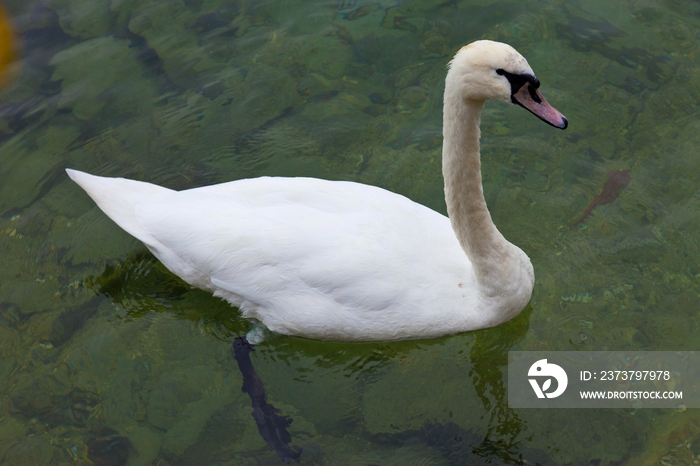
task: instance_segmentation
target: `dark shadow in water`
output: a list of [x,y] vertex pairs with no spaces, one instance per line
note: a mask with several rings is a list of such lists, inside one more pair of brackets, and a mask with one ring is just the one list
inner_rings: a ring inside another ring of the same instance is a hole
[[454,423],[445,424],[427,424],[418,430],[410,430],[395,434],[383,434],[372,436],[373,441],[381,444],[396,445],[408,444],[418,441],[435,449],[447,460],[450,465],[464,465],[475,466],[501,464],[506,465],[526,465],[557,466],[556,462],[544,451],[528,448],[519,448],[501,441],[494,442],[480,435],[468,430],[466,431]]
[[[485,434],[465,431],[455,424],[427,424],[419,430],[411,430],[393,434],[373,435],[367,434],[359,424],[349,429],[372,442],[383,444],[399,444],[418,441],[436,450],[453,464],[524,464],[555,465],[546,453],[518,445],[518,440],[528,427],[507,404],[507,392],[502,370],[508,363],[508,351],[521,340],[527,332],[531,307],[517,318],[496,328],[476,332],[470,355],[472,363],[471,376],[477,393],[490,417],[489,429]],[[123,262],[108,265],[100,276],[89,280],[88,286],[124,308],[123,320],[139,319],[152,311],[166,312],[178,318],[191,320],[218,339],[229,340],[244,334],[250,329],[250,323],[226,302],[213,298],[207,293],[192,288],[170,272],[145,249],[132,254]],[[435,344],[442,344],[443,340],[348,344],[292,338],[273,339],[260,347],[260,357],[272,357],[289,365],[301,357],[312,358],[314,366],[347,372],[348,377],[357,377],[359,384],[379,373],[378,368],[400,355]],[[248,351],[242,346],[236,351],[236,344],[244,341],[239,337],[234,344],[234,353],[243,377],[243,391],[250,395],[258,428],[262,438],[276,451],[282,460],[298,459],[300,451],[289,447],[292,438],[286,429],[292,421],[266,402],[262,381],[255,372]]]
[[[170,272],[149,251],[141,250],[131,254],[125,261],[107,265],[101,275],[87,280],[87,286],[122,307],[124,311],[119,317],[125,322],[143,317],[151,312],[166,312],[176,318],[190,320],[219,340],[229,340],[235,337],[234,354],[243,378],[243,391],[250,395],[253,408],[253,415],[261,436],[278,454],[283,461],[298,460],[301,450],[294,447],[290,448],[291,437],[286,428],[292,423],[290,418],[278,415],[277,409],[267,403],[262,381],[255,371],[249,353],[252,346],[241,345],[244,335],[251,327],[250,323],[225,301],[213,297],[208,293],[194,289]],[[393,359],[396,355],[429,345],[435,342],[410,342],[355,344],[325,342],[296,338],[281,338],[272,340],[257,348],[263,357],[273,357],[290,365],[301,357],[314,360],[314,365],[336,370],[340,367],[348,376],[370,378],[382,364]],[[76,316],[85,315],[76,310]]]
[[[108,264],[100,276],[88,278],[86,285],[98,294],[105,296],[115,303],[123,307],[125,313],[119,317],[125,321],[138,319],[153,311],[158,312],[167,312],[179,319],[190,320],[205,326],[209,333],[219,339],[224,340],[243,334],[250,328],[250,324],[242,318],[226,303],[218,299],[212,299],[210,295],[199,290],[194,290],[186,283],[170,272],[148,250],[139,250],[129,255],[124,261]],[[205,305],[197,305],[200,301],[206,301]]]
[[508,365],[508,351],[516,345],[527,333],[532,307],[528,307],[516,318],[490,330],[476,332],[476,339],[471,349],[470,356],[472,367],[470,373],[476,391],[484,407],[485,412],[490,414],[489,427],[482,443],[474,448],[475,453],[488,457],[500,455],[504,461],[512,457],[511,451],[521,451],[517,444],[518,437],[527,430],[527,426],[519,417],[516,412],[508,407],[507,390],[507,383],[503,378],[503,369]]
[[86,444],[87,450],[87,457],[93,464],[101,466],[126,466],[130,454],[134,449],[128,438],[116,435],[112,432],[106,432],[107,435],[102,435],[88,440]]
[[291,458],[298,462],[302,451],[299,447],[294,446],[290,448],[291,436],[287,429],[293,420],[288,416],[278,416],[279,410],[267,402],[265,389],[261,379],[255,370],[249,355],[254,349],[245,337],[235,339],[233,346],[233,353],[243,378],[242,391],[248,394],[251,400],[253,409],[252,415],[256,422],[260,435],[277,454],[283,462],[288,463]]
[[[100,276],[86,279],[86,286],[98,294],[106,297],[123,308],[124,312],[118,318],[128,321],[140,318],[151,312],[167,312],[176,318],[193,321],[217,339],[229,341],[247,333],[251,328],[250,322],[241,317],[237,309],[221,299],[213,298],[210,293],[193,288],[171,272],[148,251],[143,249],[130,254],[125,260],[108,264]],[[312,357],[317,367],[333,369],[342,366],[348,366],[354,372],[376,370],[376,363],[389,360],[399,354],[406,354],[413,350],[442,343],[442,340],[385,342],[369,343],[339,343],[288,337],[270,340],[270,345],[255,348],[259,353],[266,354],[269,350],[275,352],[275,358],[280,359],[288,364],[302,356]]]

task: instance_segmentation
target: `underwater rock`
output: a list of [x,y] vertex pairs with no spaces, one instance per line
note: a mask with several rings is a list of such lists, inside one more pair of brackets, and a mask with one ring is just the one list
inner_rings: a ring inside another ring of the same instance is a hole
[[633,70],[657,84],[668,81],[677,65],[659,49],[659,55],[639,47],[627,47],[620,44],[616,39],[626,36],[625,32],[605,20],[591,21],[574,15],[570,15],[566,24],[562,23],[557,26],[557,32],[560,37],[568,42],[575,50],[588,52],[592,51]]
[[416,440],[425,444],[436,450],[446,459],[448,464],[457,466],[465,465],[476,466],[497,464],[506,465],[524,465],[557,466],[556,462],[544,451],[530,448],[521,448],[516,445],[509,445],[504,442],[492,441],[470,430],[465,430],[454,423],[450,422],[445,424],[436,424],[428,423],[419,429],[390,434],[377,434],[372,437],[373,441],[383,444],[398,445],[409,443]]
[[[163,62],[163,68],[170,78],[179,86],[186,88],[191,86],[189,79],[196,78],[199,73],[210,69],[222,70],[228,64],[224,61],[216,60],[211,51],[211,46],[200,40],[196,25],[197,17],[185,5],[182,1],[175,0],[166,2],[150,1],[140,2],[129,9],[130,20],[127,28],[134,34],[143,38]],[[194,29],[186,27],[193,24]]]
[[172,380],[160,384],[152,390],[149,397],[148,406],[148,421],[155,427],[163,431],[169,431],[178,421],[178,419],[185,405],[198,401],[202,398],[202,394],[198,391],[194,389],[184,380]]
[[439,58],[447,55],[449,51],[449,30],[439,23],[433,23],[423,34],[421,38],[420,49],[422,58]]
[[404,9],[399,6],[395,6],[387,9],[381,24],[382,27],[388,29],[396,29],[408,31],[415,34],[418,30],[418,27],[415,23],[422,18],[414,18],[405,14]]
[[[150,105],[153,97],[149,83],[140,83],[141,67],[131,51],[128,42],[110,37],[102,37],[83,42],[55,55],[49,64],[56,68],[51,79],[62,82],[61,96],[58,104],[59,108],[71,109],[77,118],[84,120],[89,120],[102,110],[109,99],[109,93],[123,97],[115,101],[117,105],[130,112],[138,112],[143,105]],[[129,99],[123,99],[124,94],[128,95]]]
[[549,19],[546,15],[539,14],[527,11],[511,19],[502,22],[493,28],[494,39],[508,43],[515,41],[522,43],[537,43],[547,39],[549,33],[547,24]]
[[[64,411],[70,403],[69,392],[70,388],[61,381],[51,378],[33,376],[25,372],[11,379],[11,388],[8,393],[11,406],[10,412],[21,415],[27,419],[35,418],[44,422],[69,424],[71,421]],[[45,464],[43,463],[25,463],[29,464]]]
[[40,200],[53,189],[55,185],[65,180],[65,162],[60,162],[46,172],[38,181],[34,187],[39,187],[37,194],[28,202],[24,205],[12,208],[2,213],[2,218],[11,218],[22,214],[24,210],[30,207],[35,203]]
[[154,50],[148,44],[144,38],[133,33],[126,28],[123,28],[113,35],[117,38],[129,41],[129,47],[137,60],[144,69],[143,76],[150,79],[151,83],[156,87],[159,95],[168,94],[181,94],[184,90],[173,83],[165,72],[163,62]]
[[50,335],[50,340],[54,347],[60,346],[72,338],[74,334],[84,326],[88,320],[98,311],[99,302],[103,299],[99,297],[93,297],[91,300],[75,308],[69,310],[61,314],[53,323]]
[[386,105],[392,101],[392,95],[387,92],[381,93],[383,92],[375,92],[369,95],[370,103],[381,105]]
[[605,20],[594,22],[577,16],[569,15],[567,23],[558,25],[557,31],[560,36],[569,42],[572,47],[577,50],[589,51],[595,48],[600,48],[613,39],[613,38],[623,36],[624,32]]
[[626,247],[615,248],[615,252],[608,254],[602,254],[599,259],[606,264],[625,263],[638,265],[647,264],[659,262],[667,256],[666,248],[662,245],[657,243],[649,242],[643,243],[639,241],[636,245],[630,244]]
[[473,367],[464,367],[459,370],[454,370],[454,361],[429,351],[412,351],[409,357],[411,365],[393,364],[384,370],[381,377],[367,385],[362,397],[363,428],[370,434],[393,434],[400,430],[416,431],[424,428],[426,418],[438,424],[445,424],[457,422],[464,428],[481,428],[483,420],[473,420],[474,414],[484,410],[471,375]]
[[0,457],[0,461],[3,466],[19,466],[38,465],[61,464],[71,464],[73,463],[67,453],[61,449],[52,445],[49,441],[41,436],[28,436],[16,444],[11,447]]
[[87,457],[95,466],[123,466],[127,464],[129,455],[129,451],[132,447],[131,443],[127,437],[114,436],[106,438],[93,438],[87,442]]
[[390,74],[405,68],[407,63],[416,63],[420,62],[419,39],[413,35],[406,35],[401,37],[388,34],[384,34],[378,35],[373,33],[360,39],[356,38],[355,45],[355,49],[358,59],[364,64],[370,65],[376,68],[378,72]]
[[441,147],[443,139],[442,136],[442,128],[432,124],[428,124],[415,128],[406,139],[407,145],[411,145],[416,144],[419,150],[425,151]]
[[[28,127],[50,119],[45,113],[54,113],[57,98],[53,97],[59,92],[60,83],[50,81],[52,69],[47,65],[56,52],[69,48],[76,40],[64,32],[60,26],[58,15],[52,10],[44,6],[42,2],[32,2],[32,12],[26,15],[12,18],[18,31],[17,40],[22,49],[16,53],[21,57],[21,76],[16,76],[17,80],[12,80],[14,86],[3,97],[3,102],[0,108],[0,140],[6,139]],[[15,74],[11,71],[16,67],[12,66],[9,74]]]
[[99,395],[93,391],[85,389],[74,388],[69,397],[71,401],[71,416],[74,425],[81,426],[85,426],[93,412],[96,410],[101,401]]
[[347,12],[341,13],[343,19],[351,21],[356,20],[365,16],[371,13],[380,9],[380,5],[376,3],[372,3],[368,4],[365,4]]
[[428,100],[428,92],[420,86],[411,86],[402,90],[399,97],[399,108],[405,111],[419,110],[425,108]]
[[617,239],[607,238],[601,238],[595,246],[603,253],[598,258],[605,264],[621,263],[648,264],[660,261],[668,255],[667,247],[659,241],[650,228],[640,229],[632,234]]
[[111,33],[111,29],[114,23],[110,10],[110,0],[92,0],[88,2],[81,0],[54,0],[50,3],[49,7],[56,11],[59,17],[59,22],[62,28],[68,35],[85,39],[107,36]]
[[18,329],[22,328],[30,315],[25,315],[15,303],[4,301],[0,303],[0,320],[4,321],[4,325],[10,326],[11,328]]

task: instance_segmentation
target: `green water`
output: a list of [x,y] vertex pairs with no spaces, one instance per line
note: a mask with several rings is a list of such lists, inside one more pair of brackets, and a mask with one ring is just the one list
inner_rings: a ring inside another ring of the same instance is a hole
[[[140,243],[118,229],[62,171],[67,166],[102,175],[133,177],[178,189],[261,175],[312,176],[380,185],[444,213],[440,164],[442,90],[446,64],[459,47],[480,37],[508,42],[524,54],[542,82],[542,94],[569,118],[569,130],[556,131],[516,106],[488,102],[483,117],[482,157],[486,199],[498,228],[533,259],[537,280],[531,304],[517,319],[497,328],[428,341],[375,344],[324,343],[284,337],[261,344],[251,356],[273,404],[292,419],[292,444],[304,447],[301,464],[404,465],[519,464],[520,459],[552,465],[691,465],[700,453],[700,417],[696,410],[511,410],[507,405],[505,370],[508,350],[699,350],[700,242],[700,3],[691,0],[535,1],[395,1],[51,0],[36,2],[6,1],[24,43],[22,74],[0,96],[0,464],[88,464],[88,448],[101,441],[115,444],[104,464],[209,465],[280,464],[258,433],[229,343],[250,328],[227,304],[182,284],[153,259]],[[632,179],[612,203],[598,207],[576,227],[571,226],[603,188],[610,170],[628,170]]]

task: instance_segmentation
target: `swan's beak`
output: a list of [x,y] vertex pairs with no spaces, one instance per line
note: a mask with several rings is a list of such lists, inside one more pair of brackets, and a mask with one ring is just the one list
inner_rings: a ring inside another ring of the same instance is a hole
[[568,121],[564,115],[550,105],[536,88],[529,82],[525,82],[517,92],[511,96],[513,103],[520,105],[547,123],[561,129],[566,129],[568,125]]

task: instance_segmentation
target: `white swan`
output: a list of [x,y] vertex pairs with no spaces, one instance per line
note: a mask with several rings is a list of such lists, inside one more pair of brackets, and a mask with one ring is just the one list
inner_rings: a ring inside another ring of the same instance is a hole
[[[461,49],[450,63],[444,95],[443,170],[449,218],[399,195],[370,185],[305,178],[262,178],[241,180],[178,192],[148,183],[118,178],[103,178],[72,170],[66,171],[119,226],[144,243],[167,268],[193,286],[204,289],[240,308],[241,314],[278,333],[325,340],[360,341],[429,338],[498,325],[516,316],[529,303],[534,283],[533,268],[526,254],[503,237],[491,220],[482,192],[479,146],[479,123],[485,100],[494,99],[519,104],[553,126],[565,129],[568,121],[545,101],[537,89],[539,84],[526,60],[512,46],[490,41],[477,41]],[[249,335],[252,344],[261,338]]]

